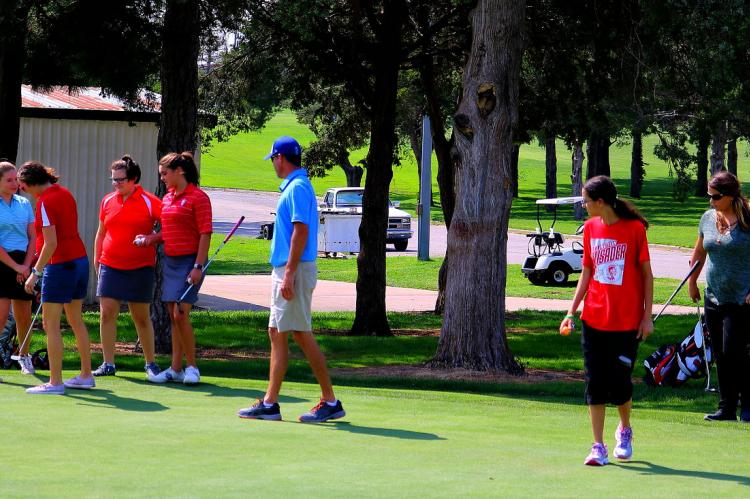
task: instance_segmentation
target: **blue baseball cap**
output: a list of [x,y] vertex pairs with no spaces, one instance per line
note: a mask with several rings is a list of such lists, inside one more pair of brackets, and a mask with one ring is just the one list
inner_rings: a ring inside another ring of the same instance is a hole
[[287,157],[292,156],[301,156],[301,146],[295,139],[289,136],[283,136],[276,139],[273,144],[271,152],[264,157],[264,160],[268,160],[273,156],[277,154],[281,154]]

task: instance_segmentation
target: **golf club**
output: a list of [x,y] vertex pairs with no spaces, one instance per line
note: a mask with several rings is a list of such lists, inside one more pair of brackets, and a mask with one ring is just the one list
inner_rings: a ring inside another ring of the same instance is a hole
[[[229,240],[245,219],[245,216],[241,216],[240,218],[232,229],[227,235],[222,242],[217,248],[211,257],[204,266],[202,270],[204,276],[208,268],[219,252]],[[176,304],[180,313],[183,313],[180,306],[182,301],[187,295],[193,287],[195,283],[188,281],[189,285],[188,287],[177,301]]]
[[703,321],[702,317],[703,317],[700,305],[697,305],[698,315],[701,321],[701,330],[703,335],[702,342],[702,347],[703,351],[704,359],[706,363],[706,373],[707,381],[705,389],[706,392],[717,392],[717,388],[711,387],[711,363],[708,362],[707,349],[706,345],[707,341],[707,337],[710,337],[710,331],[707,330],[707,326],[703,327],[705,323]]
[[662,308],[657,315],[653,319],[653,323],[659,318],[676,295],[682,288],[692,274],[694,273],[701,263],[700,261],[696,261],[682,281],[668,299],[665,303]]
[[30,339],[32,330],[37,317],[41,310],[42,306],[41,299],[38,306],[29,326],[29,328],[22,344],[19,345],[18,354],[11,355],[11,359],[17,361],[21,360],[21,354],[20,356],[21,351],[25,348],[26,344]]

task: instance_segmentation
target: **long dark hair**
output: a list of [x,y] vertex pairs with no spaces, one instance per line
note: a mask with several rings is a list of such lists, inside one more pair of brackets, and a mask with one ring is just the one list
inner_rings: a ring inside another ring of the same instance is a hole
[[740,184],[736,176],[727,171],[720,171],[713,176],[707,186],[732,199],[732,207],[739,224],[744,231],[750,229],[750,204],[742,192]]
[[181,153],[168,153],[159,161],[159,165],[175,171],[179,166],[183,170],[186,181],[195,185],[199,185],[199,177],[198,170],[191,152],[183,152]]
[[37,161],[28,161],[22,165],[18,172],[18,179],[25,184],[30,185],[56,184],[59,178],[54,168],[48,167]]
[[643,224],[645,228],[649,228],[649,223],[631,202],[617,198],[617,190],[614,184],[610,178],[604,175],[600,175],[591,178],[584,184],[583,188],[591,199],[595,201],[600,199],[611,207],[616,215],[620,218],[631,220],[638,220]]

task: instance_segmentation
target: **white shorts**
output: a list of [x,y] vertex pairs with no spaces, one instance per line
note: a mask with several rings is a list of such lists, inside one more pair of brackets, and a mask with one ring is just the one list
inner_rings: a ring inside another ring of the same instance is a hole
[[289,301],[283,298],[281,291],[281,286],[286,266],[274,267],[272,273],[272,283],[271,302],[269,322],[269,328],[275,328],[280,332],[298,331],[303,332],[312,332],[311,305],[313,291],[317,282],[317,263],[313,262],[299,262],[294,281],[294,297]]

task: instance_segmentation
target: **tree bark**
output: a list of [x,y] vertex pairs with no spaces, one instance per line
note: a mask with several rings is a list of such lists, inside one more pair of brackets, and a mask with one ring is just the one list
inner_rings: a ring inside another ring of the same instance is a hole
[[520,150],[520,144],[514,144],[513,146],[511,160],[511,172],[512,190],[512,194],[513,198],[519,198],[519,171],[518,166]]
[[709,153],[710,137],[708,133],[700,131],[698,139],[696,155],[696,180],[694,196],[705,198],[707,190],[708,182]]
[[710,174],[712,176],[721,171],[726,169],[725,164],[725,149],[727,136],[726,123],[722,121],[716,127],[712,140],[710,162]]
[[[557,169],[556,146],[556,138],[554,133],[547,131],[545,134],[545,194],[546,198],[555,198],[558,196],[557,191]],[[555,209],[551,206],[547,206],[548,211]]]
[[[200,24],[199,0],[168,0],[166,6],[162,36],[161,73],[161,114],[157,145],[157,159],[170,152],[196,151],[198,134],[197,120],[198,112],[198,64]],[[154,325],[156,352],[168,354],[171,350],[171,325],[168,312],[160,298],[161,288],[161,269],[163,253],[161,249],[158,253],[155,294],[151,307],[151,318]],[[161,197],[167,192],[164,185],[160,180],[157,194]]]
[[636,199],[640,199],[645,173],[643,165],[642,140],[642,135],[640,131],[634,131],[632,133],[632,137],[633,141],[632,146],[630,177],[630,196]]
[[736,137],[732,137],[727,144],[727,168],[729,172],[736,176],[737,176],[737,164],[738,160],[737,141]]
[[18,149],[21,104],[22,106],[21,91],[25,54],[25,44],[27,29],[28,6],[21,0],[4,0],[0,5],[0,157],[15,163]]
[[461,163],[458,172],[457,204],[448,234],[448,261],[445,314],[437,351],[430,365],[485,370],[504,370],[519,375],[523,370],[510,351],[505,332],[505,298],[508,220],[512,201],[512,128],[518,120],[518,89],[522,50],[522,34],[526,3],[522,0],[480,0],[470,16],[472,27],[472,46],[464,73],[462,98],[454,121],[457,129],[456,146]]
[[355,318],[349,334],[384,336],[392,335],[387,319],[385,302],[386,276],[385,242],[387,229],[389,188],[393,173],[392,168],[393,153],[396,146],[395,121],[399,66],[398,58],[393,56],[401,51],[401,35],[406,11],[401,1],[387,1],[382,4],[381,24],[378,36],[378,49],[373,61],[374,71],[374,93],[377,97],[372,104],[370,144],[367,159],[368,174],[365,181],[362,219],[359,230],[360,242],[360,252],[357,259],[358,274],[356,286],[357,292]]
[[[571,176],[572,192],[572,196],[582,196],[583,178],[583,167],[584,155],[582,146],[580,141],[575,141],[572,148],[572,172]],[[581,203],[574,203],[574,216],[576,220],[583,220],[585,210]]]
[[347,183],[347,187],[360,187],[363,174],[363,168],[359,165],[352,165],[349,159],[348,151],[341,149],[338,162],[342,170],[344,171]]
[[587,148],[588,152],[587,174],[586,178],[589,179],[595,176],[600,175],[610,176],[611,174],[609,155],[610,139],[609,135],[594,131],[590,134]]

